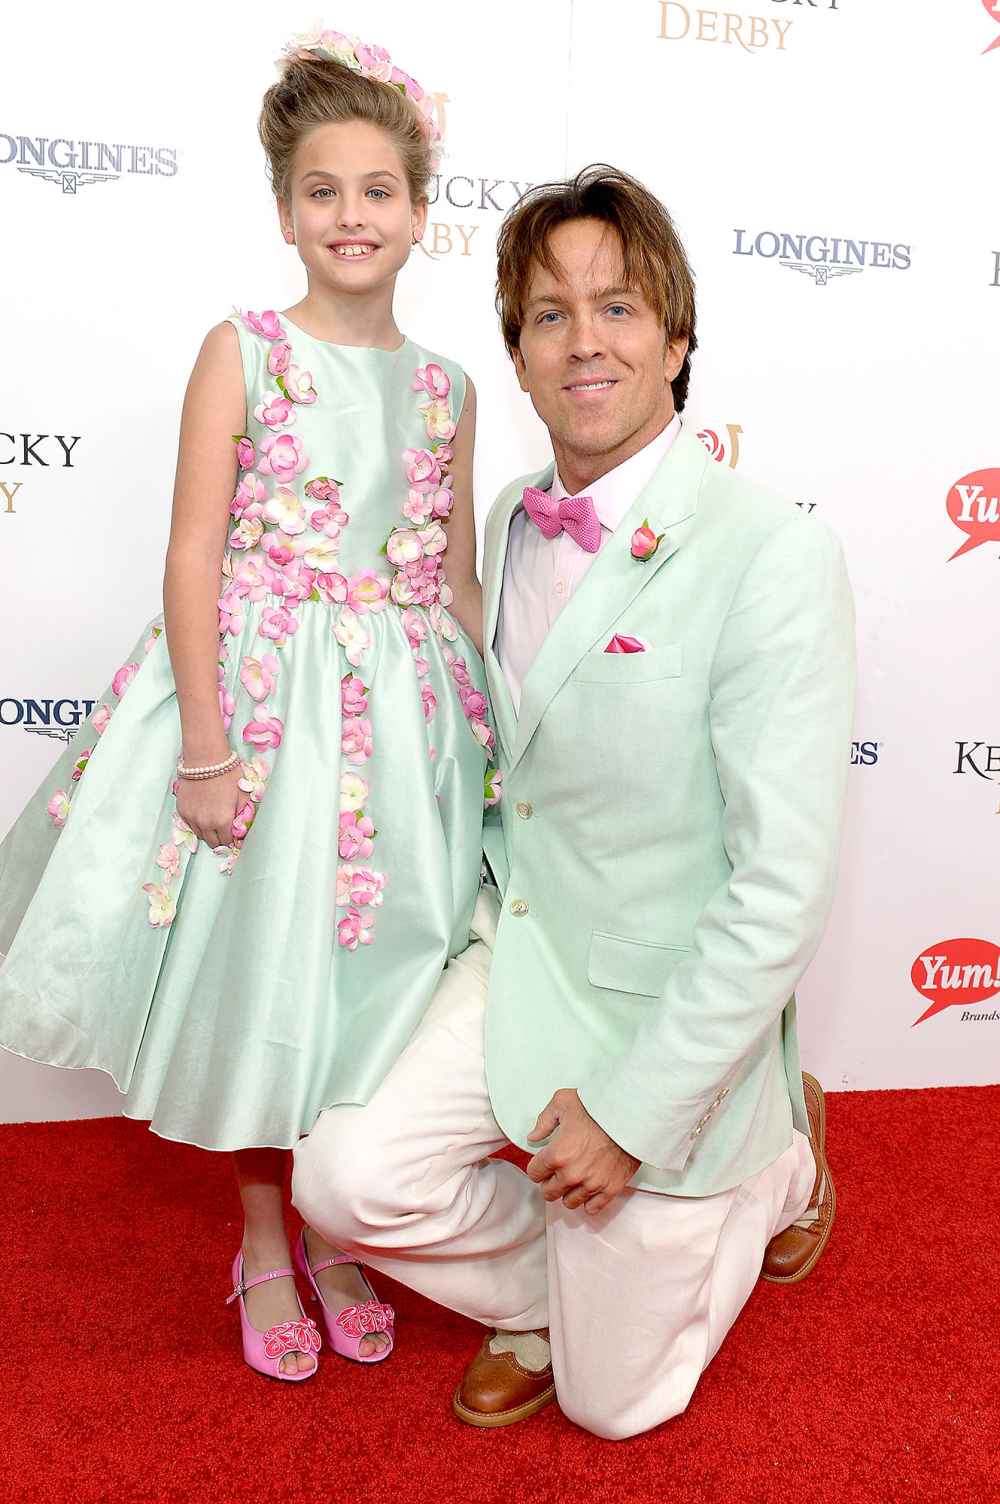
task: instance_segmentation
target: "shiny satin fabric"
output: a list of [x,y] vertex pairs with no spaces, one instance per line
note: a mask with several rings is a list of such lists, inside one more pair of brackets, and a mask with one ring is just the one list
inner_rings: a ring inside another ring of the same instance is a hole
[[[164,1136],[214,1149],[294,1145],[326,1105],[367,1100],[414,1032],[447,960],[465,947],[480,878],[483,781],[490,735],[481,705],[485,674],[475,648],[438,600],[412,600],[385,552],[386,538],[417,527],[402,511],[412,490],[413,452],[433,453],[446,426],[439,397],[458,420],[466,386],[460,369],[408,341],[396,352],[331,345],[284,323],[281,340],[235,319],[247,380],[247,434],[259,488],[284,506],[286,551],[339,534],[314,585],[298,569],[288,631],[276,614],[290,605],[264,559],[255,590],[233,594],[234,581],[260,546],[229,551],[221,590],[229,602],[221,673],[223,702],[233,717],[229,740],[251,769],[250,827],[222,857],[177,829],[173,788],[181,728],[167,644],[158,622],[148,627],[103,695],[0,848],[0,1046],[38,1062],[106,1070],[126,1095],[125,1110]],[[277,400],[275,347],[289,344],[296,392],[317,397],[294,404],[293,421],[277,434],[254,413]],[[323,532],[312,519],[330,500],[305,491],[314,479],[335,481],[346,523]],[[296,464],[267,473],[266,447],[282,432],[299,441],[282,447]],[[343,816],[371,821],[345,838]],[[420,371],[437,390],[413,390]],[[265,541],[282,531],[264,518]]]

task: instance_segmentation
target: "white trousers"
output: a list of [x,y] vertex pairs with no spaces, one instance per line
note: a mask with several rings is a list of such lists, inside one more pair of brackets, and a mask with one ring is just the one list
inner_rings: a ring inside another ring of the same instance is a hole
[[544,1200],[538,1188],[516,1166],[487,1158],[507,1142],[492,1113],[485,1073],[483,1036],[490,950],[478,941],[448,966],[433,1002],[404,1053],[367,1106],[338,1106],[325,1111],[294,1153],[293,1201],[307,1222],[329,1241],[431,1299],[490,1327],[526,1330],[549,1325],[558,1401],[568,1417],[598,1436],[618,1439],[642,1432],[681,1412],[757,1282],[767,1241],[803,1213],[816,1170],[807,1138],[796,1132],[793,1144],[776,1162],[738,1187],[706,1198],[681,1198],[629,1190],[593,1217]]

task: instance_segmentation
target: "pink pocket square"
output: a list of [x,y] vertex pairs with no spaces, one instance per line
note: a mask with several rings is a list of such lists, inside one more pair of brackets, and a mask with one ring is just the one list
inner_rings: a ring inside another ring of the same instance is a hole
[[644,652],[647,646],[638,639],[632,636],[615,634],[609,642],[604,651],[608,653],[614,653],[619,654]]

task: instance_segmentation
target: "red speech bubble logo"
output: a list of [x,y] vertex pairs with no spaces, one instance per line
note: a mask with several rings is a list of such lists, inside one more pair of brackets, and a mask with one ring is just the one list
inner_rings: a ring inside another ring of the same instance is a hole
[[[1000,0],[982,0],[983,7],[993,19],[1000,23]],[[991,51],[1000,46],[1000,37],[997,37],[984,51],[983,55]]]
[[911,981],[915,987],[931,1004],[915,1022],[914,1026],[951,1006],[980,1003],[1000,992],[1000,946],[985,940],[966,937],[946,940],[930,946],[916,958],[911,969]]
[[950,556],[949,562],[987,542],[1000,540],[1000,469],[992,468],[969,473],[954,484],[948,493],[947,502],[948,515],[956,526],[968,535],[965,542]]

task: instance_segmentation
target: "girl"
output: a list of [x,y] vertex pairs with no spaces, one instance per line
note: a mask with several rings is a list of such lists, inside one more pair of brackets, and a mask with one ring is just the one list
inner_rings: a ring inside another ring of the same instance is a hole
[[[441,137],[428,96],[379,49],[324,30],[287,48],[259,118],[282,234],[306,268],[307,295],[285,313],[245,311],[210,331],[185,394],[162,620],[152,625],[0,850],[0,1044],[34,1061],[107,1070],[126,1095],[124,1111],[166,1137],[234,1154],[246,1228],[232,1271],[246,1361],[261,1373],[302,1381],[317,1370],[320,1333],[299,1305],[284,1226],[286,1153],[330,1104],[365,1102],[402,1049],[429,1000],[448,957],[466,947],[480,869],[484,771],[493,736],[486,720],[471,490],[475,393],[459,368],[400,335],[393,317],[394,281],[425,226],[428,182]],[[392,1350],[393,1311],[376,1299],[359,1270],[304,1228],[294,1258],[321,1306],[331,1343],[342,1355],[377,1362]]]

